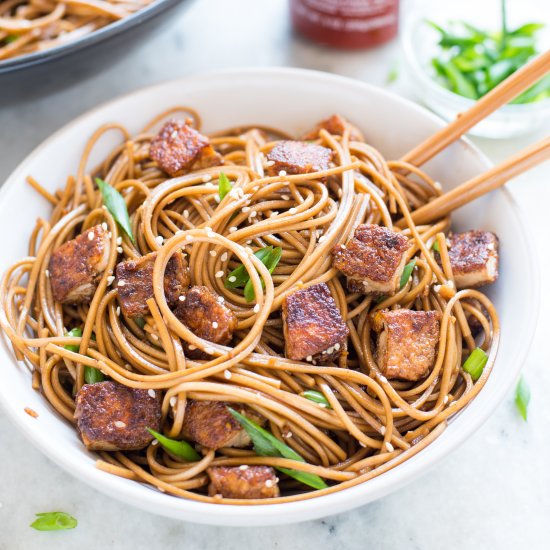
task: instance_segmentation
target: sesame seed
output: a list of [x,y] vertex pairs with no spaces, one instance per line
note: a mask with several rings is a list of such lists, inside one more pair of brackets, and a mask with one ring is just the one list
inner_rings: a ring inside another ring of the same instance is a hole
[[158,335],[154,334],[151,334],[151,338],[156,341],[160,339],[159,338]]
[[164,237],[160,235],[158,235],[155,239],[158,244],[162,246],[162,245],[164,241]]
[[237,231],[237,227],[233,226],[229,228],[229,233],[233,233]]
[[116,244],[119,245],[123,244],[122,243],[122,238],[120,235],[116,240]]
[[275,161],[273,160],[269,160],[265,163],[266,167],[270,167],[274,165],[275,163]]
[[178,132],[179,131],[175,130],[171,133],[170,138],[172,139],[176,139],[178,136]]
[[394,449],[393,445],[389,442],[385,442],[385,446],[389,453],[394,451]]
[[170,406],[175,407],[177,403],[177,398],[176,396],[172,396],[169,401]]
[[249,466],[245,464],[246,465],[243,465],[239,466],[239,469],[243,471],[246,471],[249,467]]
[[285,177],[287,174],[288,173],[284,170],[280,170],[282,171],[279,171],[279,176],[281,177]]
[[366,446],[363,442],[359,441],[359,445],[364,448],[366,448]]
[[385,435],[386,431],[386,427],[385,426],[381,426],[380,430],[379,430],[381,435]]
[[440,182],[439,181],[435,181],[434,183],[434,187],[438,190],[440,191],[442,190],[442,186]]
[[334,349],[337,351],[340,350],[341,345],[338,343],[334,345]]
[[216,257],[217,256],[217,252],[215,250],[211,250],[210,252],[209,250],[209,254],[213,257]]
[[229,380],[230,378],[231,380],[232,375],[230,371],[229,370],[225,370],[224,373],[224,377]]
[[218,324],[215,320],[213,323],[212,321],[212,327],[214,328],[218,328]]
[[215,237],[215,233],[211,230],[209,232],[208,230],[206,234],[208,238],[213,238]]
[[121,247],[117,247],[117,249],[116,249],[118,253],[122,254],[123,252],[123,248]]
[[228,256],[227,252],[224,252],[221,256],[220,258],[222,262],[225,262],[228,258]]
[[48,277],[50,276],[50,273],[48,269],[46,269],[45,272],[45,276]]
[[313,359],[311,355],[309,355],[306,357],[306,361],[308,362],[311,362]]
[[332,354],[334,351],[334,347],[329,347],[328,349],[327,347],[326,353],[328,354]]
[[189,218],[189,212],[186,208],[183,212],[184,219],[185,218]]
[[206,351],[204,352],[210,355],[214,354],[214,349],[210,347],[206,347],[204,351]]
[[189,349],[192,350],[192,351],[197,349],[198,348],[194,345],[189,345]]
[[449,400],[449,396],[447,395],[446,395],[443,400],[443,403],[446,404],[447,404]]
[[278,215],[279,213],[278,211],[274,211],[270,214],[269,218],[270,216],[270,218]]
[[106,222],[103,222],[101,225],[103,229],[103,230],[107,231],[108,230],[108,226]]
[[183,230],[179,229],[181,230],[177,230],[174,235],[179,235],[183,234]]
[[293,214],[297,212],[297,208],[293,207],[288,210],[288,213]]
[[208,182],[212,179],[212,175],[208,174],[204,174],[202,178],[202,181],[206,183],[207,182]]
[[253,218],[257,216],[257,211],[252,211],[250,215],[250,218]]
[[341,198],[343,193],[342,190],[343,189],[338,189],[337,194],[338,198]]
[[249,212],[251,209],[250,207],[246,206],[241,209],[243,213]]
[[116,311],[116,315],[119,316],[120,316],[121,310],[120,306],[117,306]]
[[114,423],[115,427],[120,428],[125,428],[127,424],[121,421],[115,421]]
[[90,241],[94,239],[95,235],[94,231],[90,231],[88,234],[88,238]]
[[154,439],[151,444],[151,445],[155,446],[159,444],[158,440]]
[[317,405],[321,408],[326,408],[327,406],[326,404],[322,403],[317,403]]
[[257,313],[260,311],[260,307],[259,304],[256,304],[253,309],[254,312]]
[[286,201],[290,200],[290,196],[286,194],[282,194],[281,197],[282,199]]
[[284,433],[284,437],[287,438],[291,438],[293,435],[294,434],[290,431],[288,431],[285,435]]
[[224,273],[224,272],[220,270],[221,271],[216,272],[215,275],[216,278],[220,278],[223,277]]
[[236,276],[230,276],[228,279],[229,282],[235,282],[236,280]]
[[219,296],[218,295],[217,300],[219,303],[224,303],[225,300],[223,296]]
[[125,285],[125,281],[123,280],[119,280],[117,284],[118,287],[121,287]]
[[181,302],[185,301],[186,298],[185,295],[180,295],[178,299],[180,300],[178,301],[183,301]]
[[379,380],[383,383],[387,383],[388,381],[386,377],[382,375],[379,375]]
[[269,488],[271,488],[273,485],[273,480],[269,479],[265,481],[265,486]]
[[149,389],[148,391],[148,395],[152,398],[155,398],[156,396],[156,394],[154,390],[153,389]]
[[319,243],[323,242],[326,238],[325,234],[324,236],[323,234],[318,240]]

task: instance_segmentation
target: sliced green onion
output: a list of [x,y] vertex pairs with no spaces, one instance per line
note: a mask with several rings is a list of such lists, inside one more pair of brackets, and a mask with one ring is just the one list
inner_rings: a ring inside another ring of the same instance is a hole
[[439,243],[440,242],[436,239],[433,244],[432,247],[433,250],[439,253],[441,253]]
[[94,178],[102,195],[103,201],[108,210],[119,225],[135,245],[135,239],[132,232],[127,206],[125,201],[121,194],[113,187],[106,182],[99,178]]
[[322,392],[315,390],[307,390],[299,394],[302,396],[311,401],[323,406],[328,409],[332,408],[329,402]]
[[220,172],[219,177],[218,192],[220,200],[224,200],[223,199],[229,192],[232,188],[232,184],[231,183],[227,177],[223,172]]
[[146,428],[152,436],[153,435],[163,448],[172,454],[188,461],[197,461],[201,459],[201,457],[193,447],[187,442],[183,440],[176,440],[169,438],[150,428]]
[[[224,284],[226,288],[231,289],[240,288],[244,287],[251,277],[242,263],[239,267],[230,272]],[[254,255],[265,264],[265,261],[273,250],[273,246],[267,246],[255,252]]]
[[406,285],[411,275],[416,264],[416,258],[415,258],[406,264],[403,270],[400,281],[400,290]]
[[134,319],[135,323],[137,324],[139,328],[143,329],[144,328],[146,323],[144,318],[140,317],[138,317]]
[[84,377],[87,384],[92,384],[104,381],[106,376],[98,369],[90,366],[85,366],[84,373]]
[[479,348],[474,349],[464,363],[463,368],[466,372],[470,374],[473,380],[475,381],[479,379],[488,360],[488,356],[485,351],[478,347]]
[[[82,329],[80,328],[73,328],[68,333],[67,331],[66,336],[71,337],[82,337]],[[79,345],[77,345],[69,344],[64,346],[65,349],[72,352],[77,353],[79,352]]]
[[522,374],[516,388],[515,402],[518,410],[522,418],[527,421],[528,410],[528,406],[531,398],[531,391],[525,378]]
[[398,79],[399,75],[399,64],[398,60],[395,60],[387,75],[386,79],[386,83],[389,84],[394,82]]
[[78,523],[76,519],[70,515],[64,512],[49,512],[47,513],[36,513],[37,519],[30,525],[33,529],[41,531],[51,531],[66,530],[75,528]]
[[[282,256],[282,247],[275,247],[265,259],[262,259],[262,263],[266,266],[271,275],[279,262]],[[255,300],[255,293],[250,277],[245,286],[244,291],[244,295],[247,302],[251,302]],[[263,288],[265,288],[265,283],[262,277],[261,282]]]
[[4,40],[6,44],[9,44],[14,42],[20,38],[20,36],[16,34],[12,35],[10,35],[5,38]]
[[[256,453],[261,456],[281,457],[306,463],[304,459],[290,447],[275,437],[269,432],[245,416],[228,407],[228,409],[232,415],[241,425],[245,430],[251,439]],[[295,479],[307,485],[316,489],[320,489],[327,488],[326,483],[317,475],[297,470],[277,467],[278,470]]]

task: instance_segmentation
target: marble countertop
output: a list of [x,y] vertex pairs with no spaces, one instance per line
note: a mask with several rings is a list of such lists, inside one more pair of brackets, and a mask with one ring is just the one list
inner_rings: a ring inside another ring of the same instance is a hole
[[[0,550],[69,549],[95,549],[109,546],[116,549],[166,548],[252,550],[331,548],[422,549],[462,549],[495,548],[507,550],[547,548],[550,511],[550,439],[547,435],[550,422],[550,353],[547,341],[550,328],[548,317],[542,316],[524,369],[533,393],[528,423],[523,423],[515,409],[513,391],[475,435],[437,467],[399,492],[351,512],[321,520],[296,525],[264,528],[215,528],[162,518],[124,505],[79,482],[47,459],[19,434],[0,410]],[[104,72],[76,79],[67,75],[43,97],[25,97],[0,107],[0,183],[37,144],[71,119],[94,106],[122,93],[178,76],[225,67],[285,65],[331,71],[384,86],[391,66],[401,57],[397,42],[367,52],[345,53],[325,50],[294,37],[290,31],[285,0],[198,0],[169,23],[153,39]],[[531,221],[533,234],[538,243],[542,276],[550,271],[550,252],[544,237],[550,235],[550,221],[547,210],[550,173],[548,163],[507,185]],[[36,512],[55,509],[68,511],[80,520],[75,531],[43,533],[28,528]],[[505,141],[474,140],[495,162],[550,132],[550,123],[537,134]],[[411,97],[410,85],[401,69],[399,80],[390,86],[398,93]],[[550,309],[550,292],[543,288],[541,312]],[[404,0],[406,10],[412,4]]]

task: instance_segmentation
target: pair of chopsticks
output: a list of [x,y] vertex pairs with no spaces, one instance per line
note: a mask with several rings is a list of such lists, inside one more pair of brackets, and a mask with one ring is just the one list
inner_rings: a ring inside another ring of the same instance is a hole
[[[442,150],[455,141],[481,120],[534,84],[550,71],[550,49],[534,59],[509,77],[475,103],[470,109],[458,115],[456,119],[403,156],[401,160],[416,166],[420,166],[429,160]],[[411,213],[413,219],[416,224],[425,224],[444,217],[454,210],[483,195],[503,185],[509,180],[525,171],[550,158],[550,137],[547,137],[521,151],[507,160],[453,189]],[[406,224],[403,219],[396,224],[402,227]]]

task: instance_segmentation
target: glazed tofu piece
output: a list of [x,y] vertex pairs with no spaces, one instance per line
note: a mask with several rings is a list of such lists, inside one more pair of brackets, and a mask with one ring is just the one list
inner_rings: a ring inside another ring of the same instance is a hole
[[220,297],[205,286],[193,286],[188,292],[184,301],[179,301],[174,312],[176,316],[183,323],[198,337],[219,344],[226,345],[230,343],[237,325],[237,316],[223,302]]
[[223,160],[210,144],[208,138],[193,128],[187,121],[171,120],[164,124],[157,136],[152,141],[150,147],[150,156],[160,167],[164,171],[173,177],[197,170],[222,164]]
[[[153,273],[157,252],[152,252],[136,260],[130,260],[119,263],[116,268],[118,300],[124,315],[131,317],[140,317],[150,313],[146,301],[154,296],[153,287]],[[167,302],[172,307],[178,303],[178,298],[186,293],[190,284],[190,277],[188,265],[182,253],[178,250],[169,260],[166,267],[164,278],[164,290]]]
[[250,466],[245,465],[238,467],[232,467],[222,466],[209,468],[207,471],[210,477],[211,481],[209,488],[209,495],[212,496],[220,495],[225,498],[242,499],[261,499],[278,497],[280,494],[278,484],[278,480],[275,471],[272,467],[264,466]]
[[347,128],[350,130],[349,139],[352,141],[363,140],[363,137],[358,128],[350,123],[344,118],[337,114],[335,114],[330,117],[318,123],[315,128],[303,136],[303,140],[314,140],[318,138],[319,131],[323,129],[329,132],[330,134],[342,136]]
[[333,265],[347,277],[347,287],[350,292],[391,296],[397,292],[401,275],[406,261],[406,253],[409,247],[408,239],[402,235],[382,226],[370,224],[364,224],[357,227],[352,238],[344,245],[338,245],[333,249],[334,258]]
[[288,174],[303,174],[320,171],[327,170],[332,159],[332,150],[319,145],[298,141],[285,140],[279,142],[267,153],[266,157],[269,165],[266,171],[269,176],[277,176],[282,170]]
[[382,374],[389,379],[401,379],[411,381],[416,381],[425,376],[434,365],[436,354],[436,349],[439,339],[440,313],[435,311],[416,311],[405,309],[379,311],[375,314],[374,323],[374,329],[378,332],[377,361]]
[[110,240],[105,229],[100,225],[96,225],[59,247],[51,256],[48,267],[53,295],[54,299],[59,302],[73,304],[85,303],[91,301],[97,287],[98,282],[107,266],[110,249]]
[[182,433],[185,438],[210,449],[218,449],[224,447],[236,447],[241,448],[250,445],[250,439],[246,432],[228,410],[228,405],[258,424],[262,424],[266,421],[251,409],[238,404],[215,401],[199,401],[190,399],[187,403],[182,429]]
[[147,446],[154,439],[146,429],[160,430],[161,416],[161,395],[159,391],[131,388],[112,381],[105,381],[92,384],[86,384],[81,388],[76,397],[76,408],[74,416],[77,421],[77,428],[86,447],[90,450],[116,451],[123,450],[138,450]]
[[457,288],[469,288],[481,286],[495,282],[498,277],[499,256],[498,251],[499,242],[497,237],[493,232],[472,230],[461,233],[455,233],[450,236],[449,257]]
[[320,283],[296,291],[286,296],[282,305],[282,314],[286,357],[293,360],[304,360],[323,364],[335,361],[346,351],[346,344],[349,331],[335,302],[326,283]]

